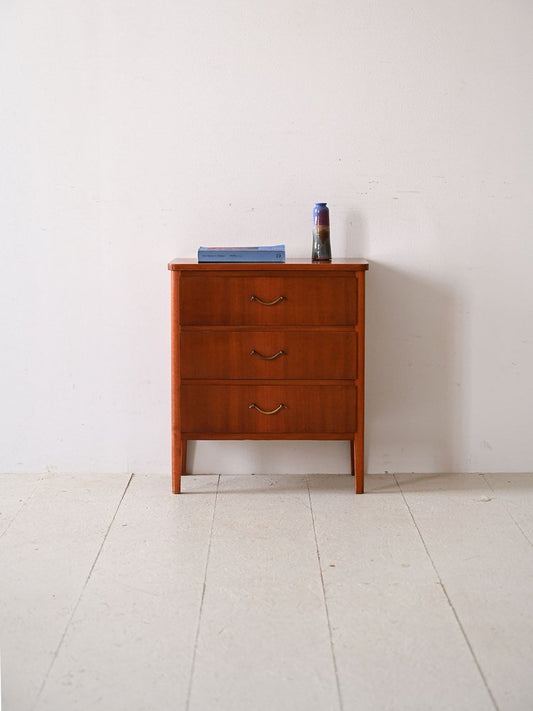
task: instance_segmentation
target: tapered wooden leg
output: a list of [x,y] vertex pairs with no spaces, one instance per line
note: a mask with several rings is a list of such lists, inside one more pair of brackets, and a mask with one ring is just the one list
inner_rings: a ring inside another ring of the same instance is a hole
[[181,490],[181,475],[180,477],[181,470],[181,440],[177,439],[173,442],[172,453],[172,492],[175,494],[179,494]]
[[178,439],[175,443],[173,450],[172,473],[172,490],[175,495],[181,493],[181,475],[186,474],[187,462],[187,440],[182,439]]
[[364,440],[362,432],[357,432],[354,443],[355,457],[355,490],[356,494],[364,494]]

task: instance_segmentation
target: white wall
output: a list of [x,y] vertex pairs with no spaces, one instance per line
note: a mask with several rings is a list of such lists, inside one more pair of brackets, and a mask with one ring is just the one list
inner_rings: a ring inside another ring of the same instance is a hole
[[[0,7],[1,139],[0,237],[1,398],[0,471],[167,471],[169,467],[169,277],[165,264],[174,257],[194,257],[198,244],[286,243],[289,257],[310,255],[312,206],[317,199],[329,201],[334,255],[370,258],[368,300],[367,471],[515,471],[532,469],[533,375],[533,252],[531,88],[533,3],[524,0],[335,0],[326,4],[306,0],[181,0],[15,0]],[[344,471],[349,464],[345,443],[209,443],[191,447],[194,472]]]

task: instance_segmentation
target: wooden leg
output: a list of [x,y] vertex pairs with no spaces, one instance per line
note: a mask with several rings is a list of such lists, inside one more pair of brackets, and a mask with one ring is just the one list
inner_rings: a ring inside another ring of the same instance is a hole
[[172,492],[178,495],[181,491],[181,457],[182,441],[179,439],[175,439],[173,443],[172,452]]
[[172,491],[175,495],[181,493],[181,476],[186,474],[187,460],[187,440],[181,439],[176,439],[173,446],[172,455]]
[[364,494],[364,440],[362,432],[357,432],[354,443],[355,455],[355,490],[356,494]]
[[350,457],[351,471],[351,475],[354,476],[355,474],[355,440],[351,439],[353,440],[350,440]]

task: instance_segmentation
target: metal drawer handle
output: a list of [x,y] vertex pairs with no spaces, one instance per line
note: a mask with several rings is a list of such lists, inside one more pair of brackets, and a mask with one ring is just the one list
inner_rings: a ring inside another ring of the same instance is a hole
[[271,306],[276,304],[287,299],[285,296],[280,296],[276,299],[270,302],[266,302],[262,300],[258,297],[254,295],[253,294],[250,298],[250,302],[256,301],[262,305],[267,306]]
[[273,410],[269,411],[266,411],[260,408],[257,404],[253,403],[249,405],[249,409],[254,409],[264,415],[271,415],[275,414],[282,409],[287,409],[286,405],[282,403],[278,405],[278,407]]
[[271,356],[267,356],[263,355],[255,350],[256,349],[252,349],[250,353],[251,356],[257,356],[262,359],[264,360],[271,361],[276,359],[281,356],[286,354],[284,350],[279,350],[278,352]]

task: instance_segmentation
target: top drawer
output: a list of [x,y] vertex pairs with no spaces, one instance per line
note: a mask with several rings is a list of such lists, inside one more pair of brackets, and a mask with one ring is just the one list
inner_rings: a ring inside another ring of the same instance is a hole
[[227,272],[218,274],[183,273],[180,282],[180,322],[184,325],[350,325],[356,324],[356,277],[351,274],[328,274],[308,276],[304,274],[241,275]]

